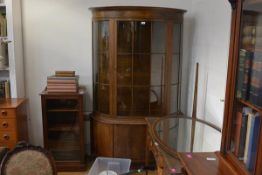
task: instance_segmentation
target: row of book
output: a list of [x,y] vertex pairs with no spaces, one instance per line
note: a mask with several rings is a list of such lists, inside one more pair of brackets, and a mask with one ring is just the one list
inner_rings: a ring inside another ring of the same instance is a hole
[[257,106],[262,107],[262,52],[258,51],[257,52],[253,52],[242,49],[241,48],[239,55],[238,72],[238,76],[236,92],[236,96],[245,100],[249,101]]
[[261,117],[258,112],[256,113],[252,112],[252,109],[248,107],[244,107],[241,112],[237,112],[235,123],[234,142],[234,153],[238,158],[239,160],[243,160],[248,170],[252,171],[254,169],[257,151],[259,134],[259,130],[261,121]]
[[7,80],[2,80],[4,81],[0,81],[0,98],[11,98],[10,89],[10,82]]
[[79,76],[77,75],[75,75],[75,71],[57,71],[56,70],[55,75],[49,76],[47,78],[47,92],[77,92],[78,90],[78,84]]

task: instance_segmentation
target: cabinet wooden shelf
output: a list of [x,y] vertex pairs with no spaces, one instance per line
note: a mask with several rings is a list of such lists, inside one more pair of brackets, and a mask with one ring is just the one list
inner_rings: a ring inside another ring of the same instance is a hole
[[222,141],[221,152],[225,158],[231,165],[237,169],[237,173],[243,175],[262,175],[262,115],[262,68],[261,64],[262,58],[261,46],[262,42],[262,36],[261,38],[262,28],[261,22],[262,16],[261,8],[262,4],[262,0],[253,0],[233,1],[229,0],[233,8],[232,14],[231,39],[229,59],[228,70],[228,74],[226,95]]
[[93,118],[94,148],[97,156],[105,156],[131,158],[133,162],[139,162],[141,163],[145,161],[145,149],[146,125],[144,119],[147,116],[161,116],[176,112],[180,112],[180,106],[181,76],[180,72],[181,54],[181,45],[182,27],[184,10],[166,8],[146,7],[100,7],[91,9],[93,13],[93,46],[94,106],[95,114]]
[[258,107],[253,104],[250,102],[246,101],[242,99],[238,99],[239,103],[240,103],[245,106],[247,106],[260,113],[262,113],[262,107]]
[[83,105],[83,91],[79,91],[79,93],[48,93],[45,91],[41,93],[42,111],[43,122],[44,140],[44,147],[50,151],[53,155],[55,159],[58,171],[70,171],[85,170],[85,160],[84,137],[84,128]]
[[63,109],[62,108],[60,109],[51,109],[46,112],[79,112],[79,110],[77,109],[65,109],[67,108]]

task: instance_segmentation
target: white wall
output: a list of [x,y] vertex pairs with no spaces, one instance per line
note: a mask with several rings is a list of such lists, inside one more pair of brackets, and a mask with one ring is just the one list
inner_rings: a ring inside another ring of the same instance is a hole
[[108,1],[104,0],[97,0],[95,1],[87,0],[22,0],[22,7],[25,70],[26,94],[29,99],[30,133],[31,142],[35,144],[42,144],[43,142],[41,106],[39,94],[46,85],[46,77],[54,73],[55,70],[75,70],[80,76],[80,84],[83,84],[87,89],[86,113],[92,110],[92,40],[91,13],[88,9],[89,7],[100,6],[126,5],[155,6],[186,9],[188,11],[185,15],[183,37],[183,74],[182,81],[183,87],[189,87],[182,89],[182,109],[188,109],[188,114],[191,114],[195,63],[196,61],[200,61],[200,72],[198,110],[198,116],[205,116],[206,119],[212,121],[221,126],[223,109],[217,100],[223,98],[226,78],[225,75],[227,67],[230,21],[230,7],[228,1],[208,0],[163,0],[159,1],[147,0],[135,0],[131,1],[115,0]]
[[[189,70],[189,92],[188,109],[190,115],[193,98],[193,87],[195,71],[195,63],[199,61],[198,106],[197,118],[198,117],[213,123],[222,128],[222,126],[224,107],[225,90],[226,86],[227,68],[229,48],[231,13],[231,7],[228,1],[208,0],[192,0],[192,15],[194,18],[191,22],[192,41],[191,50],[192,48]],[[221,141],[220,135],[216,132],[212,133],[202,130],[204,134],[203,138],[207,137],[212,138],[212,143],[204,143],[197,146],[204,149],[208,147],[212,149],[212,147],[218,149]]]
[[[157,1],[147,0],[135,0],[131,1],[115,0],[110,1],[102,0],[91,1],[87,0],[22,0],[22,7],[23,30],[24,48],[25,69],[26,89],[26,93],[29,100],[29,113],[30,121],[29,125],[31,142],[35,144],[43,144],[41,105],[39,93],[43,90],[46,85],[46,77],[54,73],[55,70],[75,70],[80,76],[80,83],[86,86],[88,94],[87,96],[86,111],[92,111],[92,40],[91,13],[87,8],[95,6],[128,5],[151,6],[157,6],[186,9],[190,11],[191,4],[191,0],[178,0],[174,1],[166,0]],[[187,32],[189,28],[190,13],[185,14],[184,39],[184,45],[187,45],[189,40]],[[187,53],[183,55],[187,63]],[[186,84],[187,80],[182,83]]]

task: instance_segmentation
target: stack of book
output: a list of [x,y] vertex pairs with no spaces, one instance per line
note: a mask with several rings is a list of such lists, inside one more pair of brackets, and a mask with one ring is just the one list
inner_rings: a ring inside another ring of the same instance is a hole
[[246,164],[247,169],[251,171],[254,169],[257,151],[258,142],[260,125],[261,121],[261,117],[258,112],[256,113],[252,112],[252,109],[248,107],[244,107],[241,112],[237,112],[235,125],[234,144],[234,154],[241,160]]
[[77,92],[78,90],[78,82],[79,76],[77,75],[75,75],[75,71],[57,71],[56,70],[55,75],[49,76],[47,78],[47,92]]

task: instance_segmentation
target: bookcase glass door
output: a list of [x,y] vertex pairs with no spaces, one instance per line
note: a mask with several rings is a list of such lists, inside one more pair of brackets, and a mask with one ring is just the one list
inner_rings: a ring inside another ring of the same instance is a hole
[[47,99],[46,102],[47,111],[47,115],[48,141],[48,148],[52,153],[56,161],[72,161],[76,160],[76,161],[81,159],[80,150],[80,144],[79,111],[80,113],[77,99]]
[[236,86],[233,116],[233,124],[231,134],[231,139],[230,150],[238,160],[242,162],[249,173],[253,174],[255,170],[258,150],[258,146],[260,135],[260,129],[262,113],[262,0],[245,0],[243,3],[239,44],[238,61]]

